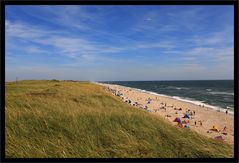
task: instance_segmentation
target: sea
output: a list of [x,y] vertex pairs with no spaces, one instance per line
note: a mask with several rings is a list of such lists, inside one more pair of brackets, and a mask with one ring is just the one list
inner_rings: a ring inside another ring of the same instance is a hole
[[158,95],[170,97],[175,99],[192,103],[198,105],[203,105],[210,108],[214,109],[218,111],[223,111],[228,110],[229,113],[234,114],[234,80],[191,80],[185,81],[179,80],[181,81],[113,81],[99,82],[101,83],[114,84],[128,87],[136,89],[143,92],[149,92],[147,93]]

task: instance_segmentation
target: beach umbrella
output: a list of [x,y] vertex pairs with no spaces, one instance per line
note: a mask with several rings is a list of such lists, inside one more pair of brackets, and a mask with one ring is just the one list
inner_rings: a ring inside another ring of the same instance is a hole
[[180,124],[181,121],[179,117],[176,117],[174,121],[172,122],[179,122]]
[[183,118],[187,118],[190,119],[190,116],[187,114],[185,114]]
[[221,136],[216,136],[215,138],[216,140],[220,140],[223,141],[225,139]]

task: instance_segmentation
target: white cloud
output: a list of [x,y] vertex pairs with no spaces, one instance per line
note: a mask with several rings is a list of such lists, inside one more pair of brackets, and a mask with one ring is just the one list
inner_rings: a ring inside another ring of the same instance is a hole
[[[51,46],[55,48],[56,49],[51,49],[56,52],[60,55],[62,55],[73,58],[78,56],[84,55],[84,56],[90,53],[98,54],[99,53],[112,53],[122,51],[123,49],[119,47],[113,47],[109,45],[105,44],[101,42],[94,42],[87,39],[86,38],[78,37],[64,31],[55,31],[34,26],[20,22],[11,22],[7,20],[5,24],[6,24],[6,30],[7,40],[9,40],[9,38],[18,38],[22,40],[20,41],[28,41],[40,44],[46,46]],[[39,48],[33,47],[29,48],[25,48],[26,51],[31,52],[42,52],[44,51]],[[13,42],[11,42],[11,46],[15,46]],[[16,44],[15,48],[16,46],[17,48],[17,42]],[[7,44],[10,44],[8,41]]]
[[[45,29],[37,28],[36,26],[28,25],[25,24],[21,22],[14,22],[14,23],[7,20],[6,20],[5,24],[6,32],[6,36],[9,37],[14,37],[18,38],[32,40],[30,39],[42,38],[40,37],[45,36],[49,34],[50,34],[47,29]],[[55,33],[54,31],[53,33]]]
[[216,31],[212,33],[203,35],[197,35],[197,36],[192,38],[191,41],[195,43],[198,46],[229,46],[227,45],[233,46],[233,41],[234,43],[233,36],[233,27],[228,25],[224,30],[220,31]]
[[136,45],[134,45],[134,48],[138,49],[157,48],[163,48],[170,49],[174,47],[174,43],[169,41],[161,41],[159,42],[155,42],[157,43],[153,42],[154,43],[147,42],[136,42]]

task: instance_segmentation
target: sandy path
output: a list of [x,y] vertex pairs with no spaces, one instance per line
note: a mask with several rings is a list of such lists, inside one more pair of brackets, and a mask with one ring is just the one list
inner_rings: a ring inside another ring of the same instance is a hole
[[[217,136],[222,136],[226,142],[230,144],[234,144],[234,116],[229,114],[224,114],[226,113],[216,111],[212,109],[200,106],[190,103],[178,100],[168,97],[150,94],[145,92],[141,92],[137,90],[117,85],[103,84],[99,84],[114,90],[119,91],[123,94],[120,98],[123,100],[122,97],[126,100],[126,98],[130,99],[131,101],[136,102],[136,101],[144,106],[148,106],[148,109],[152,110],[151,114],[156,114],[168,120],[174,125],[178,124],[172,121],[178,116],[182,121],[186,118],[182,118],[186,112],[186,110],[190,109],[190,111],[195,111],[195,115],[191,116],[192,118],[189,123],[189,128],[199,133],[214,139]],[[213,125],[217,126],[221,131],[219,132],[213,131],[210,133],[206,133],[211,129]],[[166,109],[159,109],[162,102],[167,104]],[[227,128],[227,135],[221,134],[225,125]],[[151,104],[147,104],[147,100],[150,97],[152,100]],[[176,110],[174,110],[174,108],[182,108],[182,111]],[[202,121],[202,126],[201,126],[199,121]],[[166,115],[172,116],[168,118]],[[179,113],[176,115],[176,111]],[[196,120],[196,125],[194,124]]]

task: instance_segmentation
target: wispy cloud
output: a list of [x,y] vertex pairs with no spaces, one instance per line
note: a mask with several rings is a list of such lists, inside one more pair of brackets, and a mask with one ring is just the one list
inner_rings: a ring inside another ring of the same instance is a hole
[[[109,53],[118,52],[122,50],[122,48],[117,47],[113,47],[110,45],[104,44],[100,42],[92,41],[88,40],[85,38],[74,37],[72,34],[64,31],[57,31],[46,29],[42,29],[35,26],[17,22],[11,22],[7,20],[5,26],[6,24],[6,32],[8,39],[12,38],[12,37],[21,39],[21,41],[27,41],[32,42],[46,46],[50,46],[56,49],[57,52],[61,55],[67,56],[70,57],[76,57],[82,55],[86,56],[89,53]],[[34,47],[25,48],[26,51],[31,52],[44,52],[44,51],[38,48]]]

